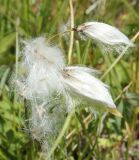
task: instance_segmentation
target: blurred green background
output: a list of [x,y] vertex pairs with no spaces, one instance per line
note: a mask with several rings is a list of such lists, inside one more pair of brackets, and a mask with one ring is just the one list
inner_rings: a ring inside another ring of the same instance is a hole
[[[26,109],[23,102],[16,101],[14,93],[11,94],[10,78],[15,66],[15,55],[18,48],[16,42],[20,43],[20,38],[21,39],[31,38],[42,35],[50,36],[50,37],[60,31],[64,24],[68,24],[70,17],[70,9],[68,0],[0,0],[0,160],[37,160],[46,159],[46,156],[42,156],[40,144],[32,139],[26,126]],[[124,118],[121,119],[109,114],[105,117],[104,121],[102,116],[95,118],[89,114],[86,110],[81,110],[73,117],[66,135],[60,143],[53,156],[52,159],[59,160],[139,160],[139,37],[136,37],[135,42],[136,46],[128,51],[120,60],[108,74],[104,77],[103,81],[108,84],[118,109],[122,112]],[[136,35],[139,30],[139,0],[73,0],[75,24],[77,25],[87,21],[101,21],[115,26],[118,28],[130,38]],[[80,38],[75,34],[72,56],[72,65],[80,64],[98,69],[104,73],[115,61],[118,55],[114,54],[103,54],[96,45],[91,43],[90,40],[85,42],[78,39]],[[57,37],[54,41],[59,44],[65,53],[65,57],[68,57],[69,41],[63,37]],[[97,4],[95,8],[88,13],[88,8],[94,4]],[[15,41],[18,35],[19,41]]]

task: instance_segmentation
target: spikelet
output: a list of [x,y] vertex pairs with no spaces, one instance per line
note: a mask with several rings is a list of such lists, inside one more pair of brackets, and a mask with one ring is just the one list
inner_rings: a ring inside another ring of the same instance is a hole
[[[64,80],[65,84],[69,87],[70,91],[79,96],[87,101],[91,102],[93,106],[97,108],[97,107],[101,107],[102,109],[109,108],[116,108],[116,107],[108,90],[108,86],[103,83],[99,80],[90,74],[91,70],[93,71],[91,72],[97,72],[92,69],[91,69],[84,67],[75,67],[71,66],[73,67],[66,67],[64,70],[64,76],[65,76]],[[85,72],[88,71],[90,72]]]
[[85,38],[88,37],[103,45],[104,46],[108,47],[110,49],[115,49],[118,53],[126,46],[133,47],[134,45],[125,35],[116,28],[107,24],[99,22],[87,22],[85,23],[80,25],[76,28],[74,30],[80,33],[80,34],[83,39],[87,39]]

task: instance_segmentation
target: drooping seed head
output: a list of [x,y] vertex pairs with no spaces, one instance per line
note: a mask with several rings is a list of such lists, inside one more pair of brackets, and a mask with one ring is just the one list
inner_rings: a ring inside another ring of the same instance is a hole
[[76,30],[78,32],[84,37],[88,37],[94,40],[99,43],[106,45],[108,45],[109,47],[113,47],[117,50],[115,51],[120,51],[120,48],[122,48],[126,46],[133,47],[134,45],[128,38],[128,37],[121,32],[116,28],[107,24],[99,22],[86,22],[86,23],[79,25]]

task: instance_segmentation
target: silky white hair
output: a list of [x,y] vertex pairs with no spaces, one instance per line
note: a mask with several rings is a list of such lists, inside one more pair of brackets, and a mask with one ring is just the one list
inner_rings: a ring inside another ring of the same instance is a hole
[[127,36],[126,36],[116,28],[107,24],[100,22],[87,22],[82,24],[78,26],[77,25],[76,31],[80,33],[80,34],[83,39],[87,39],[85,38],[88,37],[94,40],[100,44],[104,46],[103,47],[105,46],[105,48],[112,49],[112,48],[116,50],[119,53],[123,50],[125,46],[133,47],[134,45],[128,38]]
[[19,94],[23,96],[29,103],[28,107],[30,108],[29,127],[32,137],[42,143],[42,148],[48,152],[60,131],[67,116],[67,114],[81,102],[86,100],[89,104],[89,105],[96,109],[101,109],[104,111],[109,111],[116,115],[120,115],[116,108],[108,89],[108,86],[95,77],[97,71],[90,68],[77,66],[66,66],[64,57],[62,51],[58,47],[49,45],[44,37],[40,37],[24,42],[23,50],[21,52],[22,57],[21,61],[19,65],[19,72],[16,80],[16,84]]

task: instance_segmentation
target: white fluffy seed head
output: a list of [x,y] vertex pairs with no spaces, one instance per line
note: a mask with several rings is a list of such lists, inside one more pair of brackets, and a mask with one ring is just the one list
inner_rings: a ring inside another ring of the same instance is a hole
[[17,85],[22,95],[27,99],[33,100],[35,98],[34,97],[39,99],[47,97],[47,96],[55,91],[63,92],[63,85],[61,85],[60,78],[62,77],[61,72],[65,64],[64,58],[61,51],[58,47],[48,45],[46,41],[48,40],[43,37],[38,37],[38,38],[24,42],[24,47],[21,53],[23,57],[21,61],[20,66],[22,66],[23,70],[25,70],[25,74],[24,75],[20,74],[17,80]]
[[[71,66],[73,67],[66,67],[64,71],[65,72],[65,76],[64,81],[65,83],[68,87],[69,88],[71,93],[73,92],[75,94],[81,97],[87,101],[93,102],[92,103],[92,105],[97,108],[97,107],[101,107],[105,110],[107,107],[112,108],[116,108],[116,107],[108,90],[108,87],[103,83],[99,80],[90,74],[91,69],[81,67],[75,67]],[[88,70],[89,72],[87,73],[86,71]],[[92,72],[94,72],[93,69]]]
[[108,45],[115,48],[117,52],[122,50],[119,48],[122,48],[126,46],[133,47],[134,45],[125,35],[116,28],[107,24],[99,22],[86,22],[86,23],[79,25],[76,30],[84,37],[88,37],[98,42],[103,44]]
[[51,45],[47,43],[47,39],[43,37],[39,37],[37,38],[32,40],[26,41],[23,43],[25,44],[24,49],[23,48],[22,54],[25,58],[25,62],[28,63],[27,65],[36,63],[39,61],[39,62],[44,63],[47,67],[51,67],[51,65],[54,69],[54,67],[62,69],[65,63],[64,61],[64,57],[61,51],[58,47],[54,46],[51,46]]
[[40,142],[43,142],[43,149],[48,152],[50,147],[51,147],[55,140],[62,127],[66,117],[67,112],[73,108],[73,103],[72,99],[69,94],[65,92],[65,89],[63,83],[63,78],[62,71],[65,65],[65,62],[61,51],[58,47],[48,45],[45,38],[41,37],[24,42],[24,46],[21,53],[23,57],[19,64],[18,73],[16,77],[16,85],[18,89],[20,95],[27,99],[27,102],[29,102],[30,113],[29,122],[30,132],[32,133],[32,137]]
[[93,76],[97,74],[97,71],[89,68],[83,67],[75,67],[71,66],[69,67],[65,67],[65,62],[61,50],[55,46],[51,46],[46,43],[47,40],[43,36],[23,43],[25,44],[22,53],[23,58],[19,64],[19,69],[23,70],[17,74],[16,84],[18,88],[21,95],[29,101],[31,110],[30,115],[29,122],[30,130],[32,134],[32,137],[43,143],[43,149],[48,151],[54,142],[62,127],[66,118],[66,114],[72,110],[78,103],[73,94],[80,98],[77,99],[82,99],[92,102],[92,106],[105,108],[116,109],[115,105],[108,91],[107,86]]

